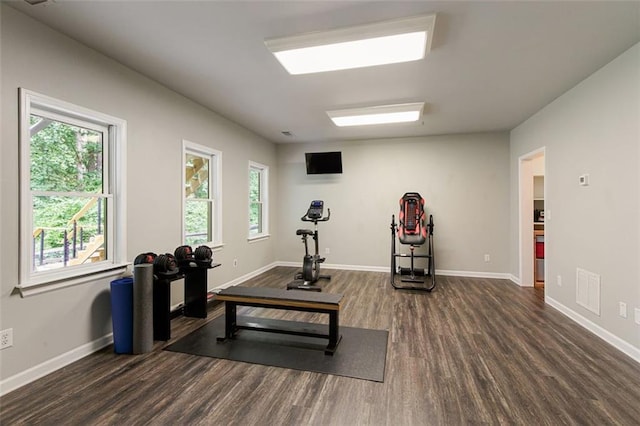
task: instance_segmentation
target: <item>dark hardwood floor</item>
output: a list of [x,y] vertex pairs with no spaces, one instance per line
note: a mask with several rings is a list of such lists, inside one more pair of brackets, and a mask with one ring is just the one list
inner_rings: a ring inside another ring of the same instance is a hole
[[[530,425],[640,425],[640,365],[550,307],[544,305],[541,290],[521,288],[505,280],[438,277],[438,286],[432,294],[392,290],[387,273],[332,271],[332,281],[323,284],[325,291],[345,295],[340,325],[390,330],[384,383],[228,361],[164,351],[164,347],[222,313],[222,306],[212,306],[207,320],[180,317],[172,321],[172,341],[155,343],[153,352],[141,355],[115,355],[111,346],[0,398],[0,424],[5,425],[29,424],[72,425],[108,424],[129,425],[147,424],[172,425],[400,425],[519,424]],[[326,315],[272,310],[242,308],[247,314],[314,322],[326,322]],[[285,287],[295,269],[278,267],[243,285]]]

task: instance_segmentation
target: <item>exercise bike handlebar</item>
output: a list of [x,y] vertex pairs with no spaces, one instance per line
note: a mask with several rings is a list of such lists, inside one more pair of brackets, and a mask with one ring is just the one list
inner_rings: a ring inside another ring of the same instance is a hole
[[308,215],[308,211],[301,219],[301,221],[317,223],[318,222],[328,221],[330,218],[330,208],[328,208],[327,211],[328,213],[326,217],[318,218],[309,218]]

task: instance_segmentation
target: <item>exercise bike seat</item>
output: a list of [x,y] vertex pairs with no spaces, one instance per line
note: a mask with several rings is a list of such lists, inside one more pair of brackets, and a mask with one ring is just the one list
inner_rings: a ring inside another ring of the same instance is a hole
[[314,233],[314,232],[308,229],[299,229],[296,231],[296,235],[313,235]]

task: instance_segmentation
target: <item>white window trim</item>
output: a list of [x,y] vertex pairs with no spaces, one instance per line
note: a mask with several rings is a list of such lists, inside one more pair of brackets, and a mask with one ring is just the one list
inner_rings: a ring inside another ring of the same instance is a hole
[[[20,87],[19,93],[20,177],[20,271],[18,289],[23,296],[92,281],[100,278],[106,273],[116,275],[124,272],[128,264],[126,252],[126,168],[127,123],[125,120],[37,93]],[[31,271],[32,258],[31,245],[25,243],[33,238],[30,178],[30,118],[32,110],[38,109],[60,113],[98,124],[108,128],[109,141],[105,145],[105,151],[109,161],[105,176],[110,179],[111,195],[105,197],[107,201],[108,227],[107,231],[108,251],[107,260],[100,262],[55,270],[35,272]]]
[[[266,239],[270,237],[269,230],[269,197],[268,193],[269,179],[269,167],[263,164],[251,161],[249,161],[247,175],[248,180],[252,169],[260,171],[261,184],[260,199],[262,206],[262,232],[254,235],[248,235],[247,240],[251,242]],[[247,203],[247,224],[250,225],[250,219],[249,214],[251,203],[250,196],[248,192]],[[249,225],[247,230],[249,233]],[[248,187],[249,181],[247,184],[247,189]]]
[[[184,192],[186,184],[186,176],[184,171],[185,165],[185,157],[188,152],[213,157],[214,161],[211,162],[211,168],[209,178],[209,185],[210,191],[213,191],[212,198],[214,201],[213,224],[213,241],[209,241],[208,244],[213,249],[219,249],[224,245],[223,241],[222,222],[222,152],[187,140],[183,140],[183,147],[181,161],[181,171],[182,179],[181,194],[182,206],[181,241],[185,242],[186,236],[185,224],[186,202]],[[214,183],[210,182],[213,176]]]

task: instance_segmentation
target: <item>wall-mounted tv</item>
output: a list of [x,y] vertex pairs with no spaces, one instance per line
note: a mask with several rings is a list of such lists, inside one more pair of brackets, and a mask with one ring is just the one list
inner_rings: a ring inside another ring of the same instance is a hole
[[305,153],[306,167],[307,174],[338,174],[342,173],[342,165],[341,152],[320,152],[316,153]]

